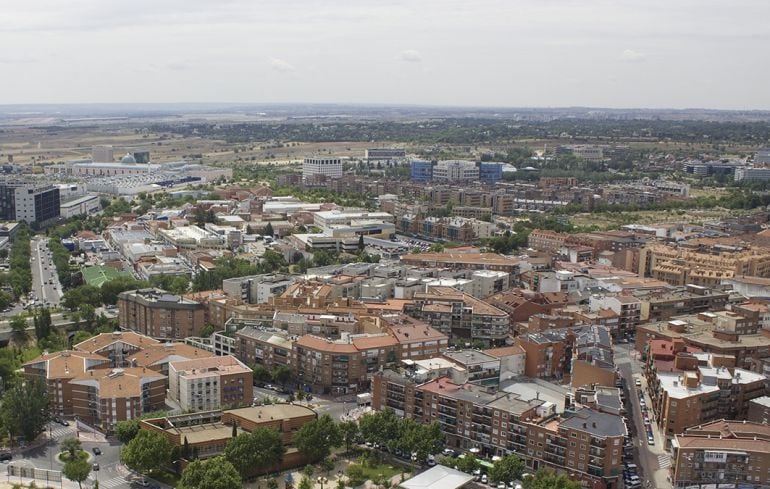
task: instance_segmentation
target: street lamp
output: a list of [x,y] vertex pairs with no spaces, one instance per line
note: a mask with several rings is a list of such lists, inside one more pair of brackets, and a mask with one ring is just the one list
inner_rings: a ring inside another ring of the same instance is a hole
[[321,485],[321,489],[323,489],[325,483],[328,483],[328,479],[326,477],[320,476],[317,479],[317,483],[319,483]]

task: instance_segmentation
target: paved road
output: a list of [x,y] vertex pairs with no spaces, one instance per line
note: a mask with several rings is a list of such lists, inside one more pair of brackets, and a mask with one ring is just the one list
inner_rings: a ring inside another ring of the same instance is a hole
[[[135,483],[140,477],[133,473],[120,463],[120,452],[121,444],[115,440],[98,441],[82,441],[82,446],[91,456],[90,463],[99,463],[99,472],[92,471],[88,481],[84,483],[84,487],[93,487],[95,481],[99,480],[99,487],[106,489],[127,489],[133,487],[140,487]],[[23,464],[31,464],[38,468],[61,471],[64,465],[56,459],[56,455],[61,452],[60,444],[66,438],[76,436],[75,422],[70,422],[70,426],[65,427],[51,421],[48,428],[48,434],[52,437],[50,441],[38,447],[27,450],[20,455],[15,455],[13,464],[24,460]],[[97,446],[101,451],[101,455],[94,455],[92,449]]]
[[55,266],[49,254],[48,246],[46,238],[41,236],[36,236],[31,241],[31,251],[32,287],[33,294],[37,299],[39,304],[47,304],[51,307],[59,307],[62,294],[61,288]]
[[[650,446],[647,442],[646,435],[635,379],[642,376],[642,370],[640,362],[635,359],[635,352],[632,344],[617,344],[616,349],[615,361],[629,388],[629,398],[633,408],[629,413],[635,426],[638,437],[632,440],[637,450],[642,471],[640,477],[649,482],[651,487],[666,489],[673,487],[668,480],[670,461],[670,457],[664,448],[665,441],[655,429],[655,446]],[[645,402],[650,406],[649,397]],[[643,391],[647,386],[643,385]]]

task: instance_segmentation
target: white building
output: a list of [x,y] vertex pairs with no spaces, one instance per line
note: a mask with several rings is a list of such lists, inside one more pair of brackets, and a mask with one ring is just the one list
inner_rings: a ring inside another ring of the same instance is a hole
[[433,180],[468,181],[479,180],[479,169],[475,162],[463,160],[445,160],[437,162],[433,169]]
[[199,247],[204,248],[222,248],[226,246],[225,237],[217,235],[211,232],[194,225],[169,229],[162,229],[158,230],[158,235],[163,238],[166,242],[180,248],[194,249]]
[[342,159],[338,157],[313,157],[311,158],[305,158],[303,164],[303,171],[302,176],[304,181],[310,180],[316,175],[322,175],[329,179],[341,178],[343,174],[342,163]]
[[505,290],[510,289],[510,274],[502,271],[484,270],[476,270],[471,275],[472,284],[469,293],[478,298],[484,298]]
[[222,408],[223,403],[228,404],[243,404],[243,399],[237,399],[238,393],[252,392],[253,373],[248,367],[233,356],[218,356],[207,358],[170,362],[168,371],[169,381],[168,397],[179,403],[180,408],[184,411],[217,410]]
[[378,221],[386,223],[395,223],[395,217],[387,212],[349,211],[343,211],[334,210],[330,211],[319,211],[314,214],[314,224],[319,227],[327,231],[331,230],[334,225],[345,225],[349,226],[354,221]]
[[101,210],[100,196],[95,195],[89,195],[78,198],[60,204],[60,215],[64,218],[69,218],[81,215],[86,215],[98,212]]

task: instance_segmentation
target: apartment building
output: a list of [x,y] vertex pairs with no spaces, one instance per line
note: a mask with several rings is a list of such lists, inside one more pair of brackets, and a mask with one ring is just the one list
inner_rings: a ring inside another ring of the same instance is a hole
[[770,424],[770,396],[762,396],[749,401],[749,406],[747,416],[747,420],[752,422],[764,424]]
[[216,356],[208,358],[179,361],[169,363],[169,388],[168,397],[179,404],[182,410],[189,411],[207,411],[220,409],[226,406],[238,406],[251,405],[253,401],[253,371],[234,356]]
[[159,343],[143,347],[138,351],[125,357],[124,365],[131,367],[143,367],[168,376],[168,367],[170,362],[200,359],[216,356],[214,352],[183,343]]
[[133,366],[128,363],[129,357],[146,348],[160,345],[160,342],[147,336],[136,333],[132,331],[116,331],[109,333],[102,333],[81,342],[73,346],[75,351],[97,354],[105,358],[109,361],[109,366],[115,368]]
[[652,409],[658,424],[668,438],[683,432],[686,428],[718,419],[745,419],[748,413],[749,401],[765,395],[765,380],[764,376],[740,368],[731,369],[724,367],[699,366],[693,371],[669,372],[652,371],[648,375],[648,388],[652,402]]
[[526,359],[524,372],[527,377],[538,378],[551,378],[560,379],[569,374],[571,366],[572,348],[565,329],[557,329],[553,330],[545,330],[538,333],[529,333],[516,338],[516,343],[523,348],[526,353]]
[[25,378],[38,378],[46,383],[49,400],[49,408],[52,415],[59,416],[70,416],[74,414],[72,401],[73,395],[73,389],[72,380],[93,369],[106,369],[110,367],[110,361],[103,356],[93,353],[68,350],[42,355],[22,365]]
[[629,295],[613,295],[611,296],[603,295],[601,296],[593,296],[590,298],[589,307],[591,311],[596,311],[604,309],[610,309],[618,315],[617,329],[616,334],[621,337],[630,333],[635,333],[637,327],[641,321],[641,301],[636,297]]
[[40,185],[24,182],[1,181],[0,186],[0,220],[9,221],[24,221],[30,224],[53,220],[60,216],[60,192],[58,186],[46,185]]
[[239,299],[248,304],[263,304],[268,302],[271,297],[280,295],[284,292],[296,281],[295,278],[281,274],[268,274],[266,275],[260,275],[230,278],[223,280],[222,287],[223,291],[230,297]]
[[634,295],[640,302],[640,321],[662,321],[676,316],[724,310],[729,300],[729,293],[691,284],[680,287],[637,291]]
[[149,288],[122,292],[118,297],[118,317],[120,329],[135,331],[147,336],[159,339],[182,339],[193,336],[198,336],[205,325],[206,307],[198,302],[154,288]]
[[496,385],[500,383],[501,363],[500,359],[496,357],[477,350],[452,350],[443,351],[442,356],[456,365],[461,369],[461,376],[463,383],[470,383],[480,385]]
[[133,368],[91,369],[70,380],[72,393],[71,402],[73,415],[89,424],[100,428],[107,433],[113,433],[117,422],[138,418],[149,412],[161,410],[165,407],[166,387],[167,379],[166,375],[141,367]]
[[436,252],[429,252],[427,253],[409,254],[401,257],[401,263],[419,267],[442,268],[457,270],[496,270],[509,273],[513,277],[517,277],[519,273],[519,261],[515,258],[494,253],[466,253]]
[[501,456],[513,452],[522,457],[529,471],[547,467],[559,473],[566,473],[591,487],[618,488],[621,467],[623,440],[627,433],[621,416],[584,408],[564,417],[557,416],[553,405],[543,400],[523,398],[516,394],[507,392],[489,393],[484,388],[471,384],[458,384],[445,377],[427,381],[415,372],[386,370],[376,375],[373,384],[373,408],[378,409],[392,408],[400,416],[416,419],[425,423],[437,422],[446,436],[446,446],[463,451],[473,450],[484,456]]
[[752,488],[767,487],[770,482],[770,425],[742,421],[717,420],[712,422],[693,427],[674,437],[671,443],[673,461],[671,469],[671,480],[675,487],[731,487]]
[[639,275],[652,277],[674,285],[694,284],[704,286],[717,286],[724,280],[732,279],[736,277],[747,276],[766,278],[770,277],[770,250],[763,248],[755,248],[751,249],[740,246],[727,246],[715,245],[710,247],[688,248],[660,243],[650,243],[640,250]]
[[449,340],[447,336],[424,322],[402,313],[383,313],[380,317],[382,324],[398,343],[402,360],[419,360],[436,357],[440,352],[448,347]]
[[401,355],[398,342],[394,337],[388,334],[362,335],[352,335],[344,334],[340,340],[332,340],[313,335],[300,336],[294,341],[291,360],[292,373],[299,383],[319,393],[335,395],[341,395],[368,391],[373,374],[383,367],[398,360]]
[[293,344],[291,337],[286,331],[273,328],[257,328],[250,326],[237,330],[234,334],[236,349],[236,356],[243,362],[250,366],[260,365],[270,371],[277,367],[290,367]]
[[428,286],[426,292],[419,292],[414,294],[413,303],[406,306],[406,312],[416,318],[426,322],[435,329],[448,336],[453,343],[478,341],[488,345],[499,345],[505,342],[509,334],[509,319],[508,314],[470,295],[450,287],[434,286]]

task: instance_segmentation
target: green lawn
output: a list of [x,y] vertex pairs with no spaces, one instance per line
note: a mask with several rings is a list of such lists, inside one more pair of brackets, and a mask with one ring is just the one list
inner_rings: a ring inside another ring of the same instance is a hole
[[84,279],[87,284],[92,286],[101,287],[101,285],[114,279],[120,277],[132,277],[129,273],[124,271],[120,271],[114,268],[106,266],[93,266],[89,267],[83,267],[81,270]]

